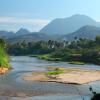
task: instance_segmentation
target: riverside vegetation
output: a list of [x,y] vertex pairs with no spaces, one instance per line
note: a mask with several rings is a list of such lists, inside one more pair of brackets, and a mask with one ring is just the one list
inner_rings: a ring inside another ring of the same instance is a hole
[[94,39],[96,40],[82,39],[83,38],[77,39],[77,37],[75,37],[74,41],[57,41],[51,40],[47,41],[27,42],[24,41],[19,43],[12,44],[8,44],[8,53],[11,55],[30,55],[34,57],[38,57],[38,58],[47,60],[52,61],[67,61],[72,64],[81,64],[90,63],[99,64],[100,66],[100,36],[98,36]]
[[6,44],[4,40],[0,39],[0,74],[4,74],[6,72],[10,69],[11,69],[9,62],[9,58],[6,52]]

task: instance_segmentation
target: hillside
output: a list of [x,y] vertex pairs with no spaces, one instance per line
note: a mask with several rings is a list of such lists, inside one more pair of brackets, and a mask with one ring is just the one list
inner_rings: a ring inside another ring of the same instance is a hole
[[0,31],[0,38],[2,38],[6,40],[8,42],[12,43],[21,42],[25,40],[26,42],[37,41],[43,40],[56,39],[54,37],[56,36],[52,35],[54,36],[48,36],[50,35],[39,32],[30,32],[26,29],[20,28],[22,29],[20,29],[16,32]]
[[58,18],[52,21],[42,29],[41,28],[40,32],[50,34],[65,34],[74,32],[80,28],[86,25],[100,26],[100,23],[97,22],[91,18],[85,15],[84,15],[76,14],[78,15],[74,15],[70,17],[66,18]]
[[32,34],[26,29],[21,28],[21,30],[20,28],[17,32],[13,32],[9,31],[11,32],[5,31],[0,31],[0,38],[8,39],[9,38],[16,36],[24,35],[28,34]]
[[7,42],[13,43],[26,41],[27,42],[37,41],[44,40],[49,40],[51,38],[49,36],[43,33],[35,32],[33,32],[33,33],[21,35],[20,36],[18,35],[12,37],[6,40],[9,41]]
[[30,33],[27,29],[21,28],[14,34],[19,35],[23,35],[30,34]]
[[100,35],[100,27],[92,26],[87,26],[89,25],[85,26],[84,26],[77,30],[77,31],[63,36],[63,40],[67,40],[70,41],[75,39],[76,36],[78,38],[76,39],[82,38],[91,39],[95,39],[96,36]]
[[14,35],[14,33],[12,32],[4,31],[0,31],[0,38],[4,38],[5,39],[10,37]]

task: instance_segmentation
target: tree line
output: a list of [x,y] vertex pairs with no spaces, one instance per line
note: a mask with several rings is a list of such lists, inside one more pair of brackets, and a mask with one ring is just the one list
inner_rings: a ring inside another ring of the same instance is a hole
[[60,60],[65,61],[73,61],[71,60],[78,61],[90,62],[93,63],[91,62],[98,64],[100,64],[100,36],[98,36],[94,39],[96,40],[82,39],[83,38],[77,39],[77,37],[75,37],[74,41],[59,41],[61,42],[52,40],[46,41],[28,42],[24,41],[19,43],[11,44],[7,44],[7,50],[10,55],[40,55],[49,54],[49,57],[56,58],[60,58]]

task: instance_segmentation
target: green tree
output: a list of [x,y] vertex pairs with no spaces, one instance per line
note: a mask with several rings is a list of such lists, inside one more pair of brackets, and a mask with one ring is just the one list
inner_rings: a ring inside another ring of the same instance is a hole
[[96,36],[95,40],[97,44],[99,44],[100,46],[100,36]]

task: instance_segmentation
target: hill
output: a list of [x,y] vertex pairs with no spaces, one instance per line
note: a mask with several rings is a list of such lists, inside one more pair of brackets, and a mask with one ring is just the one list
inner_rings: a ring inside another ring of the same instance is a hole
[[30,33],[27,29],[21,28],[14,34],[19,35],[23,35],[30,34]]
[[49,36],[43,33],[35,32],[33,32],[29,34],[20,35],[14,36],[6,40],[9,41],[7,42],[13,43],[25,41],[28,42],[36,41],[45,40],[49,40],[51,38]]
[[0,31],[0,38],[2,38],[6,39],[14,35],[14,33],[12,32],[4,31]]
[[100,27],[92,26],[86,25],[88,26],[84,26],[77,30],[77,31],[63,36],[63,40],[66,40],[71,41],[75,39],[76,36],[78,40],[80,38],[93,39],[91,40],[95,39],[96,36],[100,35]]
[[91,18],[85,15],[75,14],[77,15],[70,16],[72,17],[64,18],[58,18],[50,22],[50,23],[40,30],[40,32],[50,34],[65,34],[74,32],[80,28],[87,25],[100,26],[100,23],[97,22]]

